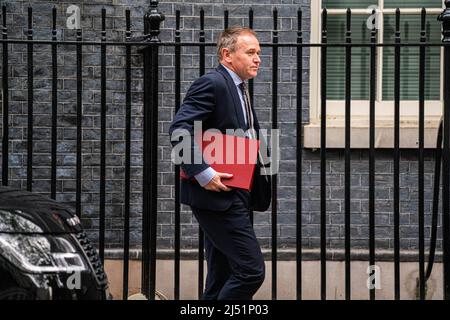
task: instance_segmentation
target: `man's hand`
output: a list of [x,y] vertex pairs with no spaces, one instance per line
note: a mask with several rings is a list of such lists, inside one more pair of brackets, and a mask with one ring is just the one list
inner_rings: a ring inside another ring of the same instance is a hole
[[231,189],[224,185],[221,181],[221,179],[229,179],[233,177],[233,175],[232,174],[216,172],[216,175],[212,178],[210,182],[204,186],[205,189],[211,191],[219,192],[224,191],[231,191]]

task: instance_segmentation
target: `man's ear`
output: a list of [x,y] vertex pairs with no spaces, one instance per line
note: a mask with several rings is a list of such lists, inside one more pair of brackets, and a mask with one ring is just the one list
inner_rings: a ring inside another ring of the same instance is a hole
[[230,55],[231,53],[229,49],[227,48],[222,48],[221,52],[222,56],[222,60],[223,60],[229,63],[231,62],[231,58]]

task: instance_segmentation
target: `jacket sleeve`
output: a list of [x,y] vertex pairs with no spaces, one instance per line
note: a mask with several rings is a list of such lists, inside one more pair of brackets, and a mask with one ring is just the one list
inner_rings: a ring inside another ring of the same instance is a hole
[[[204,160],[201,154],[199,147],[194,140],[194,122],[199,121],[203,123],[211,114],[214,110],[216,105],[215,98],[215,87],[214,82],[209,75],[205,75],[196,80],[189,89],[182,104],[173,121],[169,129],[169,133],[172,146],[175,146],[189,135],[190,141],[191,155],[189,163],[181,162],[181,167],[187,176],[191,178],[210,167]],[[201,159],[199,163],[194,162],[195,159]]]

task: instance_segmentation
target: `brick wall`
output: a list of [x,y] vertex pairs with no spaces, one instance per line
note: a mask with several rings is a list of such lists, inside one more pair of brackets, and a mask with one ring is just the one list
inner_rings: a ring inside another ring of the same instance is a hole
[[[160,38],[164,41],[173,41],[175,22],[175,10],[181,9],[181,41],[198,41],[199,13],[201,6],[205,11],[205,34],[207,42],[215,41],[223,25],[223,9],[229,9],[231,24],[248,25],[248,8],[254,8],[254,26],[262,42],[271,42],[272,16],[273,7],[279,8],[279,41],[296,42],[297,8],[302,7],[304,11],[304,40],[309,42],[309,0],[220,0],[198,1],[160,1],[159,10],[166,15]],[[81,7],[83,40],[100,40],[101,21],[100,16],[101,8],[105,6],[107,13],[107,40],[122,40],[124,36],[126,7],[131,9],[133,35],[141,35],[143,28],[143,16],[150,2],[141,0],[65,1],[14,1],[6,0],[9,38],[25,38],[27,5],[31,3],[34,10],[35,39],[51,39],[51,9],[55,5],[58,11],[58,38],[66,40],[75,40],[75,32],[66,28],[66,8],[73,3]],[[108,47],[107,66],[107,177],[106,242],[108,247],[119,248],[123,242],[125,119],[125,50],[119,47]],[[281,158],[278,195],[278,224],[279,248],[295,248],[296,140],[296,49],[282,48],[279,52],[279,127],[281,131]],[[83,51],[83,191],[82,195],[83,223],[95,240],[98,234],[100,138],[100,47],[84,46]],[[169,160],[171,150],[167,133],[174,111],[174,49],[169,47],[160,48],[160,74],[158,208],[158,246],[169,249],[173,244],[174,222],[174,208],[173,167]],[[73,46],[60,46],[58,50],[58,200],[71,203],[75,200],[76,126],[76,58]],[[33,190],[48,194],[50,189],[51,59],[49,45],[37,45],[34,54],[34,125]],[[11,185],[26,188],[27,88],[27,59],[26,46],[15,44],[9,46],[10,104],[10,173]],[[142,119],[143,77],[141,56],[133,49],[132,68],[132,196],[131,243],[139,248],[141,228],[142,154]],[[391,150],[377,150],[376,158],[376,247],[386,249],[393,248],[393,155]],[[418,245],[418,222],[417,151],[403,149],[400,164],[401,224],[402,249],[416,249]],[[327,245],[338,249],[344,247],[344,155],[342,150],[329,150],[327,166]],[[320,243],[320,165],[319,150],[305,150],[303,164],[303,242],[305,248],[317,248]],[[352,150],[352,247],[368,249],[368,152],[364,150]],[[271,48],[262,48],[262,68],[255,82],[254,102],[262,127],[270,129],[271,117]],[[183,95],[199,73],[198,48],[192,47],[182,49],[182,69],[181,78]],[[430,236],[431,206],[434,163],[432,152],[427,152],[425,167],[425,184],[426,238]],[[198,227],[188,208],[182,207],[182,248],[196,247]],[[270,212],[255,214],[255,230],[263,247],[270,247],[271,225]],[[309,117],[309,50],[305,49],[303,61],[303,117],[306,123]],[[216,66],[215,48],[206,48],[206,71]]]

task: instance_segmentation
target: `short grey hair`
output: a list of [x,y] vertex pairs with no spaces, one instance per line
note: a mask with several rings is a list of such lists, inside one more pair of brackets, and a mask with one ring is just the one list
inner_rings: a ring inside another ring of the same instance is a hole
[[249,34],[257,37],[256,32],[249,28],[242,27],[238,26],[232,26],[232,27],[225,29],[219,36],[217,43],[217,54],[219,63],[222,58],[221,52],[223,48],[228,48],[233,53],[236,49],[236,45],[238,37],[242,34]]

